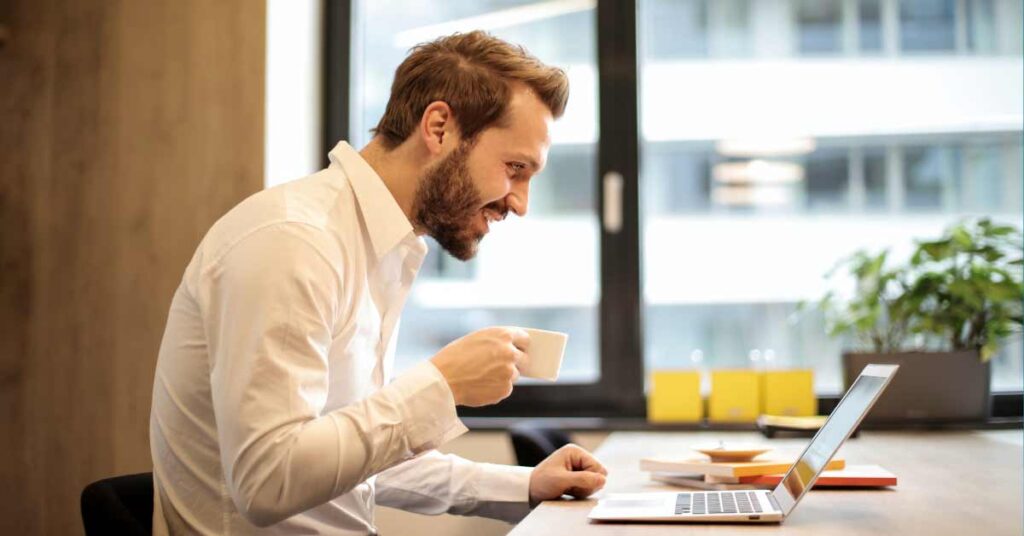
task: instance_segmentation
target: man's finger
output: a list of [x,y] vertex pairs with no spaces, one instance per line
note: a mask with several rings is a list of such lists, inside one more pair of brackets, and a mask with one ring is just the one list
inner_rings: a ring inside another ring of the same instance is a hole
[[567,459],[567,468],[573,470],[580,470],[596,472],[607,476],[607,469],[594,456],[584,449],[574,444],[570,444],[563,447],[566,451]]
[[530,336],[528,332],[521,328],[517,327],[509,327],[508,330],[512,337],[513,345],[522,352],[528,352],[530,344]]
[[584,471],[568,472],[563,481],[564,483],[565,493],[577,498],[585,498],[604,487],[606,480],[605,475],[596,472]]
[[515,362],[514,362],[516,367],[519,372],[526,370],[530,362],[530,358],[528,354],[517,349],[513,349]]

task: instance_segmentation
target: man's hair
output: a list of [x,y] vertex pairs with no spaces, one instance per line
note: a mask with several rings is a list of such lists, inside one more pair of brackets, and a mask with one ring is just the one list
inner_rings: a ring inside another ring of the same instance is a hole
[[464,140],[471,141],[485,129],[503,121],[510,96],[512,83],[522,83],[534,91],[556,119],[562,116],[568,97],[568,79],[564,71],[544,64],[520,46],[510,44],[480,30],[464,34],[458,33],[415,46],[409,55],[397,68],[389,100],[384,114],[373,133],[381,137],[386,148],[393,149],[402,143],[415,131],[425,109],[432,102],[443,101],[451,108]]

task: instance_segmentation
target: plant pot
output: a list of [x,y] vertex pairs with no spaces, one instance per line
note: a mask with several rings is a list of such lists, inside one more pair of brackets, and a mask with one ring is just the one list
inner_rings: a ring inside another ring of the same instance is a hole
[[977,351],[953,352],[908,352],[884,354],[862,353],[846,353],[842,354],[844,381],[847,389],[866,364],[898,364],[900,368],[883,394],[865,419],[866,423],[931,423],[978,422],[986,420],[990,414],[990,364],[982,362]]

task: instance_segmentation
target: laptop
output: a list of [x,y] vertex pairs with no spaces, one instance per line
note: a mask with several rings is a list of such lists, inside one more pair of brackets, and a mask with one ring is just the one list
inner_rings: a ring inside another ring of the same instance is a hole
[[600,522],[723,522],[782,523],[813,484],[840,447],[867,414],[891,380],[900,366],[871,364],[865,367],[820,429],[797,460],[774,490],[697,491],[681,492],[653,492],[626,494],[614,494],[600,500],[589,514],[589,519]]

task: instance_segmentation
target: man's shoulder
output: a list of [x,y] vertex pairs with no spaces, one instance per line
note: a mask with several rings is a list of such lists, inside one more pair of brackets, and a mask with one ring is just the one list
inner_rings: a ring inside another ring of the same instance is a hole
[[215,223],[204,238],[200,247],[208,261],[214,261],[229,251],[241,241],[256,238],[283,228],[290,229],[294,235],[312,243],[333,257],[342,253],[346,246],[343,234],[350,223],[346,222],[346,214],[351,212],[351,192],[341,184],[337,177],[331,177],[330,169],[258,192],[239,203]]

